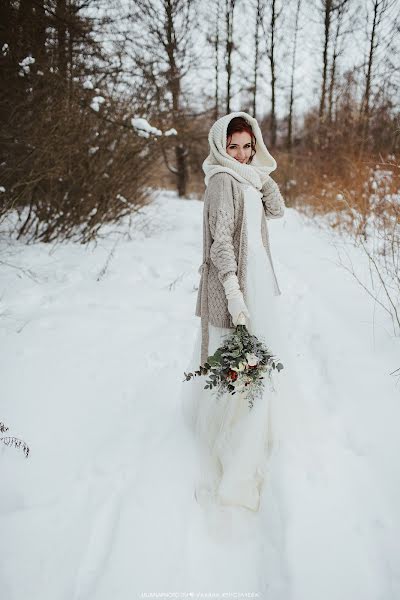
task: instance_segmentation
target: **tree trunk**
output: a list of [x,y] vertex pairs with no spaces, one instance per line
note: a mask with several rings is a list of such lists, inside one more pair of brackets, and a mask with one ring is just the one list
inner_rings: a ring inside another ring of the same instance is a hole
[[235,4],[235,0],[226,0],[226,61],[225,59],[226,66],[227,80],[226,103],[226,112],[229,113],[231,112],[231,88],[232,66],[233,35],[233,21]]
[[46,15],[44,7],[44,0],[38,0],[35,3],[35,18],[34,41],[34,46],[35,64],[37,68],[43,68],[43,66],[46,61]]
[[362,106],[362,112],[365,117],[366,123],[368,122],[370,109],[371,82],[372,78],[373,64],[375,54],[376,46],[376,31],[378,19],[378,13],[379,5],[383,3],[379,0],[373,0],[373,20],[371,34],[370,38],[368,60],[366,77],[365,82],[365,89],[363,97]]
[[291,150],[293,141],[293,119],[294,97],[294,81],[296,66],[297,42],[298,33],[299,25],[299,17],[301,4],[301,0],[298,0],[297,3],[295,21],[295,27],[293,49],[292,55],[291,74],[290,90],[289,107],[288,126],[287,135],[287,147],[289,151]]
[[262,9],[261,0],[257,0],[256,11],[255,43],[254,65],[253,82],[253,94],[252,113],[254,118],[256,118],[257,112],[257,87],[258,79],[259,57],[260,28],[262,21]]
[[167,43],[166,47],[169,65],[169,86],[172,97],[172,121],[174,126],[178,131],[177,142],[175,148],[177,190],[180,197],[186,195],[187,173],[186,157],[187,153],[180,139],[181,135],[179,123],[181,91],[181,76],[176,61],[177,43],[175,29],[175,16],[173,2],[172,0],[165,0],[166,24],[166,29]]
[[335,84],[336,72],[336,68],[337,60],[339,53],[338,47],[343,14],[342,8],[345,6],[343,4],[342,7],[338,10],[335,37],[333,46],[331,67],[329,88],[328,101],[328,122],[332,124],[333,114],[333,100]]
[[273,147],[276,145],[277,133],[276,108],[276,92],[275,55],[276,11],[276,0],[272,0],[271,21],[271,38],[270,55],[271,77],[271,144]]
[[58,17],[56,21],[57,25],[57,41],[58,63],[59,72],[63,81],[66,82],[67,78],[67,65],[66,42],[66,0],[57,0],[57,4],[56,13],[57,17]]
[[321,87],[321,91],[319,111],[319,117],[322,122],[325,113],[326,95],[327,88],[328,66],[328,51],[330,39],[330,32],[332,12],[332,0],[324,0],[323,4],[324,6],[324,36],[323,59],[323,67]]
[[219,42],[220,44],[219,35],[219,30],[220,8],[220,0],[218,0],[216,7],[215,33],[214,44],[214,49],[215,57],[214,55],[215,64],[215,94],[214,115],[214,119],[217,120],[219,116]]

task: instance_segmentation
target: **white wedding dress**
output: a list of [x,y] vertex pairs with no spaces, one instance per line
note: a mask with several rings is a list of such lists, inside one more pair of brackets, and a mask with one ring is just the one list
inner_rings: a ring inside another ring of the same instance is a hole
[[[271,384],[266,378],[263,396],[254,402],[253,408],[249,410],[248,401],[243,394],[226,394],[217,400],[215,396],[215,390],[204,389],[206,378],[197,376],[187,382],[182,382],[181,408],[184,421],[194,434],[198,449],[199,467],[195,489],[196,500],[203,505],[213,504],[245,507],[258,512],[262,488],[268,478],[268,466],[274,447],[272,403],[279,400],[280,379],[285,372],[285,368],[280,372],[273,372]],[[256,188],[248,184],[241,184],[243,188],[248,231],[247,302],[250,318],[248,325],[249,332],[263,340],[272,353],[277,355],[285,367],[285,351],[279,320],[279,297],[276,293],[270,260],[262,241],[261,232],[261,219],[265,218],[260,193]],[[209,325],[209,356],[222,344],[225,335],[231,334],[233,330]],[[200,364],[201,329],[200,322],[192,356],[185,372],[197,370]]]

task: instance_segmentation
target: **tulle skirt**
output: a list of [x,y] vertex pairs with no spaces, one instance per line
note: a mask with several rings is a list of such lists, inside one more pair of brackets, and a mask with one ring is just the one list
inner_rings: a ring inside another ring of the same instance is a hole
[[[268,462],[274,449],[273,416],[273,403],[279,400],[279,378],[284,372],[273,373],[271,383],[266,381],[262,397],[258,398],[250,410],[245,393],[225,394],[217,400],[215,390],[204,389],[205,377],[196,377],[188,382],[183,382],[181,402],[182,412],[186,424],[194,434],[199,458],[197,480],[195,491],[197,501],[201,504],[215,503],[221,505],[241,506],[253,511],[258,511],[263,484],[267,476]],[[280,329],[278,308],[279,296],[275,295],[269,260],[263,246],[258,253],[249,251],[248,287],[249,331],[260,339],[284,362],[282,337]],[[209,355],[213,353],[233,330],[209,325]],[[194,371],[200,367],[201,328],[199,323],[192,356],[186,371]]]

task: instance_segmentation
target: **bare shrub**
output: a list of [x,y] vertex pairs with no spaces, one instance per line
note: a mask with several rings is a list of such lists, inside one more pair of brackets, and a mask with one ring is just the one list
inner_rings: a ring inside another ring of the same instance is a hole
[[[13,436],[0,436],[0,441],[7,446],[12,446],[19,449],[20,448],[22,449],[27,459],[30,451],[28,444],[22,440]],[[2,422],[0,422],[0,434],[6,433],[9,428]]]
[[45,100],[50,97],[50,91],[43,87],[37,94],[31,111],[24,105],[14,111],[7,124],[7,128],[15,132],[12,142],[2,149],[7,155],[7,159],[1,168],[1,179],[5,184],[3,214],[11,208],[18,212],[18,219],[14,229],[19,238],[48,242],[74,237],[83,242],[93,239],[104,224],[118,221],[121,217],[134,211],[148,201],[146,174],[154,160],[154,148],[156,142],[137,135],[125,115],[126,107],[113,105],[112,110],[106,104],[99,114],[89,107],[94,93],[77,88],[66,100],[60,88],[58,94],[51,90],[51,103]]

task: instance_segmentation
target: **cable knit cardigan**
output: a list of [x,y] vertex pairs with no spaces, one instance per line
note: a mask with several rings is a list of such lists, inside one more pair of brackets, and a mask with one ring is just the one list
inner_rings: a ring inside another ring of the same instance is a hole
[[[208,346],[209,338],[208,323],[218,327],[234,328],[228,308],[223,283],[227,277],[233,273],[237,274],[240,288],[246,303],[247,295],[246,279],[247,265],[247,225],[243,191],[240,183],[229,173],[221,172],[213,175],[210,179],[204,195],[203,218],[203,262],[198,270],[201,274],[196,305],[195,315],[201,318],[202,341],[201,346],[201,362],[203,366],[208,357]],[[262,239],[270,260],[275,283],[275,295],[281,294],[273,265],[269,242],[267,219],[283,217],[285,204],[277,183],[269,176],[261,188],[265,217],[261,226]]]

